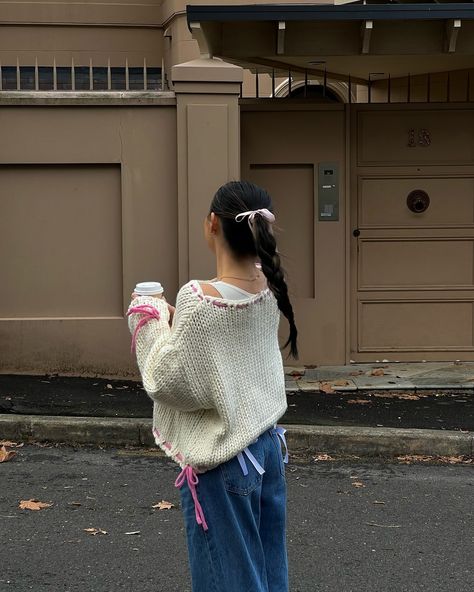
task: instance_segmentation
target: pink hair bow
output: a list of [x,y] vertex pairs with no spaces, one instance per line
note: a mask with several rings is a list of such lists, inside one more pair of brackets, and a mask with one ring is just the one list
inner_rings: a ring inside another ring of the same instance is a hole
[[270,223],[273,223],[275,220],[275,215],[266,208],[261,209],[256,210],[243,212],[235,216],[235,221],[240,222],[244,220],[247,216],[249,225],[252,229],[254,219],[257,214],[261,215],[265,219]]

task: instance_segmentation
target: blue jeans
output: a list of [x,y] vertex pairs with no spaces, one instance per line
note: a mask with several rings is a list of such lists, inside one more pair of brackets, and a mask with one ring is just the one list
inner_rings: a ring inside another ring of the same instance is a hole
[[286,546],[286,484],[281,442],[274,427],[264,433],[248,448],[265,472],[261,475],[251,463],[247,461],[248,474],[244,475],[237,457],[205,473],[198,475],[197,495],[203,510],[208,527],[207,531],[197,524],[193,499],[187,483],[180,490],[187,537],[193,592],[288,592],[288,568]]

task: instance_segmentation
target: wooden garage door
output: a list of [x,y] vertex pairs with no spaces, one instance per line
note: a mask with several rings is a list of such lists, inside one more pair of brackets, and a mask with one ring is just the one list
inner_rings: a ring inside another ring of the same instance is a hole
[[[467,109],[434,109],[418,108],[407,110],[395,108],[356,111],[354,135],[357,141],[353,183],[352,231],[351,267],[352,275],[352,316],[351,357],[359,361],[378,360],[437,360],[472,359],[474,348],[474,111]],[[418,207],[423,210],[423,200],[428,207],[423,211],[411,211],[407,197],[415,191],[423,191]]]

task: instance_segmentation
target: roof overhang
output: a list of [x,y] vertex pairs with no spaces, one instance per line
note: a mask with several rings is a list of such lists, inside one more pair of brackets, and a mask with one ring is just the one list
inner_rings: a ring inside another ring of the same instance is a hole
[[393,77],[468,69],[474,66],[474,3],[423,3],[357,4],[287,4],[191,5],[187,7],[188,23],[200,45],[201,53],[223,58],[246,67],[257,68],[261,71],[275,70],[324,74],[340,80],[350,79],[363,83],[376,75],[380,77]]

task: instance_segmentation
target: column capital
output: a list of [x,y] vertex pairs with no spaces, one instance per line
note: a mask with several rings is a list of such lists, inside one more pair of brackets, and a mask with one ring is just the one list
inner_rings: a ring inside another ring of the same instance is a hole
[[[209,92],[210,89],[205,87],[213,86],[211,92],[218,94],[223,93],[236,94],[240,94],[240,85],[243,80],[243,69],[239,66],[234,65],[215,58],[200,58],[194,60],[173,66],[172,71],[172,79],[175,92],[196,93]],[[216,89],[221,85],[220,91]]]

